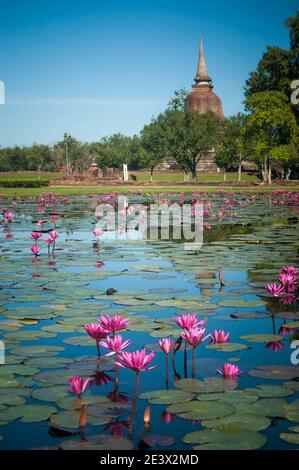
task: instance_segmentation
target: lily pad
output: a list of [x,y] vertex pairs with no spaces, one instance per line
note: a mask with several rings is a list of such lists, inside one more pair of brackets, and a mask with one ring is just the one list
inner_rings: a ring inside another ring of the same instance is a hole
[[39,388],[33,391],[32,396],[34,399],[48,402],[48,401],[52,402],[56,402],[67,395],[67,387],[65,386],[55,386],[53,387],[47,387]]
[[244,335],[239,338],[250,342],[264,343],[264,342],[268,343],[269,342],[280,341],[284,338],[283,337],[279,335],[269,334],[254,334],[250,335]]
[[248,346],[244,345],[246,344],[236,343],[231,343],[227,342],[229,343],[223,343],[215,344],[211,343],[211,344],[205,346],[207,350],[208,349],[215,350],[218,352],[235,352],[248,349]]
[[286,380],[290,380],[299,377],[299,368],[294,366],[278,365],[264,365],[260,366],[257,366],[257,369],[251,370],[248,373],[249,375],[257,378],[266,379]]
[[262,398],[277,398],[289,396],[294,395],[295,391],[290,389],[283,386],[266,384],[262,384],[264,385],[258,385],[256,389],[252,389],[255,394]]
[[294,444],[299,444],[299,433],[295,434],[296,433],[280,433],[279,436],[281,439],[289,443]]
[[131,450],[133,447],[133,442],[123,437],[114,436],[103,434],[104,435],[88,436],[88,440],[81,440],[77,439],[67,440],[59,444],[59,448],[63,450],[119,450]]
[[234,408],[231,404],[224,403],[217,401],[208,401],[202,402],[195,400],[194,401],[182,403],[174,404],[167,407],[167,411],[171,413],[177,414],[181,417],[187,419],[197,419],[195,420],[213,419],[222,417],[230,415],[234,412]]
[[46,345],[42,346],[41,345],[38,345],[34,346],[21,346],[14,348],[11,352],[12,354],[31,357],[53,356],[64,350],[64,348],[60,346],[50,346]]
[[259,431],[263,430],[267,428],[271,425],[271,420],[264,416],[251,413],[245,413],[241,414],[232,414],[226,417],[215,420],[208,420],[201,423],[203,427],[208,428],[217,428],[229,425],[236,425],[244,429],[252,431]]
[[[229,426],[225,426],[220,429],[218,428],[202,431],[192,432],[183,437],[183,441],[188,444],[199,443],[211,443],[222,446],[227,450],[254,450],[263,447],[267,441],[266,437],[259,433],[243,429],[240,427],[232,425]],[[200,449],[199,445],[196,449]]]
[[179,390],[160,390],[145,392],[140,394],[138,398],[144,399],[148,399],[150,403],[157,404],[166,404],[179,403],[189,401],[194,398],[194,394],[187,392]]
[[238,387],[238,383],[233,380],[215,377],[209,377],[202,381],[195,379],[182,379],[175,382],[175,387],[181,390],[188,391],[194,393],[214,393],[223,392],[236,389]]

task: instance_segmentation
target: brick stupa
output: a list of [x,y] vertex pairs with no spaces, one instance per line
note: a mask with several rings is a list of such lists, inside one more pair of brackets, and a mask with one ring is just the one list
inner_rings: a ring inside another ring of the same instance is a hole
[[219,118],[224,119],[221,100],[220,99],[213,90],[212,80],[208,74],[205,60],[202,37],[201,33],[200,40],[200,51],[198,64],[197,71],[196,75],[194,79],[195,83],[192,87],[192,91],[187,95],[186,100],[186,107],[195,111],[201,114],[205,114],[209,110],[216,114]]

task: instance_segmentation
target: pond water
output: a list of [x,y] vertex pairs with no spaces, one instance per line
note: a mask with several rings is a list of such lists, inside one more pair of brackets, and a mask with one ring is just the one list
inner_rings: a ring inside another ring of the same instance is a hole
[[[64,197],[50,195],[40,199],[3,199],[2,204],[14,213],[10,236],[4,223],[0,241],[0,339],[5,343],[5,365],[0,365],[0,449],[64,448],[125,449],[296,449],[299,443],[299,366],[291,363],[291,343],[299,338],[299,320],[298,301],[273,298],[264,288],[265,284],[274,282],[283,265],[299,265],[298,227],[299,223],[299,194],[277,192],[270,195],[248,197],[242,194],[220,193],[213,195],[193,194],[192,198],[203,202],[206,209],[203,247],[197,251],[186,251],[179,241],[123,240],[105,240],[96,247],[93,232],[97,220],[94,213],[99,197]],[[100,314],[117,314],[129,319],[129,328],[120,334],[132,342],[129,351],[144,348],[155,353],[152,370],[141,372],[138,393],[134,401],[135,373],[122,367],[119,371],[119,388],[115,389],[115,366],[112,358],[97,355],[96,342],[84,331],[84,324],[95,322]],[[196,312],[198,318],[206,320],[206,332],[213,334],[216,329],[230,332],[230,342],[224,345],[211,345],[208,340],[195,349],[196,359],[192,361],[191,346],[185,353],[183,344],[166,366],[166,357],[157,342],[164,337],[179,338],[180,330],[172,319],[182,313]],[[32,231],[56,229],[59,233],[54,254],[49,256],[46,243],[39,238],[40,254],[35,258],[30,251]],[[91,376],[93,381],[79,400],[68,391],[68,379],[73,375]],[[216,372],[227,362],[237,365],[243,373],[234,380],[224,378]],[[130,195],[128,202],[151,203],[153,197]],[[183,195],[166,195],[159,199],[182,200]],[[144,424],[144,415],[150,409],[150,424]],[[112,296],[105,293],[110,287],[117,291]],[[35,223],[40,218],[45,221],[41,227]],[[51,214],[58,214],[58,221],[51,220]],[[113,195],[107,199],[113,204],[116,199]],[[221,287],[219,272],[224,281]]]

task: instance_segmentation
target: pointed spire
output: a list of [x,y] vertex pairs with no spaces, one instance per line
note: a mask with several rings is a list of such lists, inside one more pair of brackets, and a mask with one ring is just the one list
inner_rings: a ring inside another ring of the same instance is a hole
[[200,83],[201,82],[211,82],[211,79],[208,74],[205,60],[203,44],[202,35],[202,33],[200,33],[200,51],[197,71],[194,81],[195,79],[196,84]]

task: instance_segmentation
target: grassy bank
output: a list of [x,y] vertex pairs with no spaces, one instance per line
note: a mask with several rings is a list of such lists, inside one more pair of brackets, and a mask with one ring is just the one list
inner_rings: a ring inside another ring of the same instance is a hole
[[103,186],[50,186],[46,188],[0,188],[0,193],[8,197],[19,197],[36,196],[45,193],[52,192],[63,195],[75,195],[104,194],[114,191],[125,194],[132,192],[140,191],[145,194],[151,193],[182,192],[189,193],[193,191],[199,191],[203,190],[210,193],[214,193],[220,190],[236,192],[250,193],[250,194],[274,191],[281,189],[292,191],[299,191],[299,184],[294,184],[282,185],[274,184],[270,186],[265,185],[259,186],[248,186],[244,187],[240,186],[210,186],[198,183],[197,185],[184,186],[168,185],[161,186],[157,185],[148,187],[135,185]]

